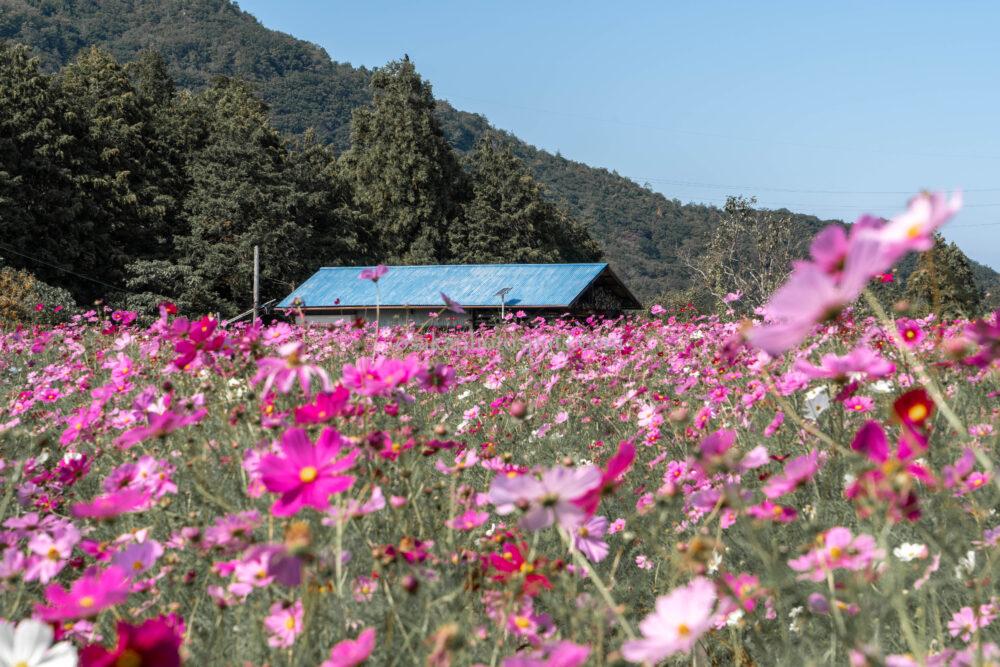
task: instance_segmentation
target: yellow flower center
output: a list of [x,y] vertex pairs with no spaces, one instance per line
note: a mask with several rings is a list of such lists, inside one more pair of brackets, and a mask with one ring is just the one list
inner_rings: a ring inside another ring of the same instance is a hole
[[842,548],[835,546],[829,549],[829,554],[832,559],[837,559],[841,557],[843,553]]
[[135,571],[139,571],[143,569],[144,566],[142,562],[137,560],[133,563],[132,567]]
[[524,616],[516,616],[514,619],[514,623],[518,628],[523,629],[528,628],[531,624],[530,619]]
[[306,466],[300,470],[299,478],[301,482],[306,483],[311,483],[317,478],[318,472],[316,468],[312,466]]
[[93,606],[95,602],[94,598],[88,595],[82,597],[79,602],[79,606],[85,609],[87,609]]
[[905,332],[905,337],[910,340],[914,339],[916,336],[915,330],[910,329]]
[[678,626],[677,631],[678,636],[683,637],[687,637],[691,632],[690,627],[683,623]]
[[532,564],[525,562],[520,565],[519,570],[522,573],[530,574],[535,570]]
[[907,229],[907,236],[912,239],[920,236],[922,230],[920,224],[915,224]]
[[928,409],[924,404],[919,403],[910,407],[907,413],[910,420],[917,422],[921,421],[928,416]]
[[141,667],[143,661],[141,656],[134,649],[126,649],[119,658],[115,661],[115,667]]
[[295,625],[295,621],[294,617],[289,616],[285,622],[285,627],[289,630],[290,630],[294,629]]
[[58,551],[55,547],[51,547],[47,552],[47,556],[50,560],[57,561],[60,559],[60,555]]

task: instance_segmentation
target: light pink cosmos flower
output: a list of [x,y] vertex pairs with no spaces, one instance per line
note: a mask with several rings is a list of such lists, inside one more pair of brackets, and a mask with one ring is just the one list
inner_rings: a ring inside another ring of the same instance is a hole
[[340,459],[335,458],[344,446],[344,441],[335,429],[325,428],[314,447],[305,430],[294,428],[286,431],[282,437],[282,455],[269,454],[260,461],[260,470],[262,482],[269,491],[282,494],[272,507],[272,513],[276,516],[292,516],[306,505],[322,511],[328,508],[330,496],[350,488],[356,479],[352,476],[336,474],[350,469],[359,455],[358,450],[354,449]]
[[268,633],[268,645],[274,648],[288,648],[292,646],[297,636],[301,633],[303,625],[303,605],[301,600],[296,600],[290,607],[280,602],[276,602],[271,606],[269,615],[264,619],[264,626]]
[[959,635],[963,641],[969,642],[978,629],[986,628],[996,617],[996,610],[989,604],[980,605],[978,612],[969,606],[964,607],[954,614],[948,625],[949,634],[954,637]]
[[46,532],[36,532],[28,542],[28,548],[32,554],[29,558],[27,568],[24,574],[25,581],[32,581],[37,580],[44,584],[49,582],[53,578],[65,567],[74,547],[79,543],[81,536],[79,530],[71,524],[67,524],[52,535]]
[[152,497],[149,492],[139,489],[128,488],[97,496],[90,501],[75,503],[72,507],[72,514],[77,517],[103,519],[110,519],[121,514],[142,511],[148,509],[152,503]]
[[837,569],[845,569],[855,571],[868,569],[877,560],[884,559],[885,553],[876,546],[875,538],[867,534],[861,534],[855,537],[847,527],[834,527],[821,534],[817,540],[817,546],[811,551],[803,556],[789,561],[789,566],[794,570],[801,573],[799,579],[820,582],[825,580],[828,572]]
[[109,607],[125,602],[129,595],[130,583],[128,575],[120,567],[112,566],[102,571],[90,571],[72,584],[68,591],[57,584],[52,584],[44,591],[49,606],[37,605],[35,609],[36,616],[46,621],[55,622],[94,616]]
[[584,510],[573,503],[601,482],[601,472],[594,466],[571,468],[557,466],[545,471],[539,479],[529,475],[510,477],[506,475],[497,476],[491,485],[488,497],[490,502],[495,505],[499,515],[508,514],[518,507],[527,509],[519,523],[524,530],[534,531],[542,529],[556,523],[569,530],[576,528],[586,515]]
[[608,527],[608,519],[603,516],[594,516],[580,525],[574,533],[574,546],[590,560],[594,562],[601,562],[609,553],[609,545],[602,539]]
[[327,372],[317,365],[308,363],[308,356],[302,354],[303,344],[298,340],[281,345],[278,349],[279,357],[268,357],[258,360],[258,370],[251,382],[254,386],[263,380],[262,394],[267,395],[272,389],[283,394],[290,392],[297,380],[306,396],[310,394],[312,378],[314,375],[320,381],[323,392],[332,392],[333,385]]
[[688,653],[702,635],[712,627],[715,605],[717,596],[715,585],[707,578],[697,577],[687,585],[676,589],[667,595],[657,599],[654,612],[645,618],[640,625],[643,638],[627,641],[622,647],[622,655],[631,662],[655,664],[676,653]]
[[375,646],[376,632],[374,628],[367,628],[361,632],[356,640],[347,639],[337,643],[331,648],[330,658],[322,663],[319,667],[354,667],[366,661],[373,651]]
[[923,192],[911,199],[906,211],[892,219],[886,224],[873,232],[888,249],[888,254],[892,259],[891,264],[910,251],[926,251],[934,246],[934,233],[962,208],[962,194],[957,192],[946,198],[943,193],[935,193]]
[[895,365],[881,357],[878,353],[865,346],[859,346],[846,355],[840,356],[833,354],[823,355],[818,366],[813,365],[804,359],[798,359],[794,369],[813,379],[824,378],[838,380],[845,380],[856,374],[865,374],[874,378],[884,377],[895,372]]
[[134,576],[150,569],[164,552],[162,545],[155,540],[148,540],[141,542],[137,542],[129,545],[112,557],[111,563]]

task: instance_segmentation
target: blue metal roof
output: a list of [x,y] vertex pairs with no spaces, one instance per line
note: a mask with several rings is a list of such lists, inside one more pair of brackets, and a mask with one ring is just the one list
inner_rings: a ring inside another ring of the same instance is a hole
[[[499,307],[501,301],[496,292],[504,288],[511,288],[503,301],[507,306],[526,307],[568,307],[607,267],[606,263],[581,264],[521,264],[390,266],[388,272],[379,280],[380,304],[387,307],[443,307],[441,291],[463,306]],[[365,267],[323,267],[279,303],[278,308],[290,308],[297,297],[307,308],[375,307],[377,287],[369,280],[361,280],[358,276]]]

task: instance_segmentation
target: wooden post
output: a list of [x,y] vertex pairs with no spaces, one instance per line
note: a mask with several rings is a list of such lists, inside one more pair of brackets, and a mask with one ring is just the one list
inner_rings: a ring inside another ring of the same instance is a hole
[[258,316],[259,304],[259,246],[255,245],[254,247],[253,270],[253,318],[252,322],[256,322]]

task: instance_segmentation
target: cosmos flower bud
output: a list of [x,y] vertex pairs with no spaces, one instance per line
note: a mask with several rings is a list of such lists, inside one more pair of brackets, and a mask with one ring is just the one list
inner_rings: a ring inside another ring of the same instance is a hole
[[514,400],[509,407],[509,414],[516,419],[523,419],[527,413],[527,406],[522,400]]

